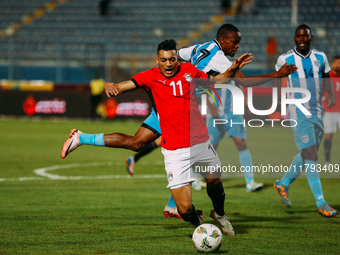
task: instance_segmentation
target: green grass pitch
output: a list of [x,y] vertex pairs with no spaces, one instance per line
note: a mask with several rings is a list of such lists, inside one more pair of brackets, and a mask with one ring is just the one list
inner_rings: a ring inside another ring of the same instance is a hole
[[[0,126],[0,254],[198,254],[192,245],[191,236],[194,229],[190,224],[177,219],[164,218],[162,211],[169,197],[162,155],[159,149],[141,160],[135,168],[135,177],[127,178],[124,159],[133,153],[126,150],[83,146],[74,151],[64,161],[60,157],[60,151],[70,129],[77,128],[88,133],[97,133],[120,132],[133,134],[142,122],[68,120],[22,119],[1,118]],[[277,193],[272,186],[275,179],[257,174],[255,179],[266,184],[262,191],[250,194],[245,192],[244,178],[224,178],[226,197],[225,209],[236,231],[236,237],[225,237],[219,254],[339,254],[340,217],[328,219],[320,216],[316,211],[316,205],[305,177],[298,178],[290,189],[291,209],[286,209],[281,203]],[[254,165],[269,164],[277,165],[282,164],[289,165],[297,151],[291,128],[264,127],[262,128],[248,128],[247,144],[252,154]],[[324,196],[329,204],[339,210],[340,206],[340,178],[322,178]],[[218,150],[221,160],[239,167],[237,151],[231,140],[226,137]],[[193,192],[193,201],[197,209],[203,210],[205,222],[214,223],[208,216],[212,206],[205,190]],[[340,164],[340,135],[336,134],[333,141],[332,159],[334,164]],[[320,147],[319,162],[324,163],[323,149]],[[50,174],[50,178],[34,173],[39,168],[44,174]]]

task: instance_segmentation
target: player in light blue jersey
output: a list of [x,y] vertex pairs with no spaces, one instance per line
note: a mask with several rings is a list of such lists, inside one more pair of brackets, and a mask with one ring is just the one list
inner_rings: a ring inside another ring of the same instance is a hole
[[[252,158],[246,144],[246,127],[243,125],[244,121],[243,115],[234,115],[232,105],[232,95],[230,89],[224,88],[217,91],[221,99],[221,103],[216,99],[216,107],[208,100],[208,104],[210,111],[207,117],[207,124],[211,142],[213,146],[217,149],[219,143],[227,132],[228,138],[232,138],[239,153],[240,164],[249,171],[244,172],[246,181],[246,192],[252,192],[262,189],[263,184],[254,182],[254,176],[252,172]],[[233,57],[237,52],[241,38],[241,34],[239,30],[231,24],[224,24],[217,31],[216,39],[206,43],[194,45],[190,47],[179,50],[178,54],[181,60],[193,63],[199,69],[211,75],[216,75],[225,71],[232,63],[226,56]],[[269,74],[253,76],[246,76],[241,72],[237,72],[234,76],[241,85],[247,87],[259,85],[270,79],[268,78],[284,77],[292,72],[287,72],[286,68],[294,68],[291,66],[283,65],[281,69],[276,72]],[[213,126],[213,118],[229,120],[226,125],[218,125],[218,128]],[[234,122],[234,126],[229,124]]]
[[[311,95],[310,100],[303,106],[311,113],[311,117],[293,104],[289,105],[289,113],[290,119],[295,120],[298,125],[293,125],[294,136],[298,149],[302,151],[297,154],[293,160],[289,170],[282,179],[276,181],[274,184],[275,189],[279,192],[282,203],[287,207],[292,206],[288,197],[288,189],[290,185],[300,174],[304,170],[317,205],[318,211],[321,215],[328,217],[335,217],[338,213],[338,211],[330,207],[324,199],[322,188],[319,176],[317,163],[318,157],[317,153],[324,133],[323,128],[323,109],[321,103],[322,89],[330,95],[326,99],[327,108],[335,105],[335,99],[332,85],[329,79],[321,79],[324,78],[329,78],[330,67],[326,55],[322,52],[310,48],[310,45],[313,40],[312,32],[309,26],[302,24],[296,28],[294,39],[296,46],[295,48],[280,56],[277,61],[276,69],[280,68],[284,63],[295,64],[298,68],[297,72],[292,74],[287,77],[287,87],[292,88],[301,88],[309,91]],[[304,97],[303,93],[295,92],[289,94],[290,99],[300,99]]]
[[[209,98],[208,102],[209,112],[206,119],[211,143],[214,147],[216,149],[226,133],[230,139],[232,138],[236,147],[239,152],[239,156],[240,164],[249,171],[244,172],[246,183],[246,191],[249,192],[257,191],[262,189],[263,185],[262,183],[256,183],[254,180],[254,176],[251,170],[252,166],[252,158],[246,144],[246,129],[244,125],[244,119],[242,115],[234,115],[232,107],[232,96],[231,91],[225,88],[216,91],[221,100],[221,104],[214,94],[215,99]],[[241,35],[238,29],[234,26],[230,24],[225,24],[219,29],[215,40],[202,44],[198,44],[187,48],[181,49],[178,53],[181,60],[190,62],[196,66],[199,69],[211,75],[216,75],[224,71],[231,65],[231,61],[226,57],[235,55],[241,39]],[[229,120],[227,124],[216,127],[213,126],[213,119],[224,119]],[[223,39],[221,41],[221,31],[228,30],[229,31]],[[214,100],[217,104],[214,106],[211,100]],[[230,125],[230,123],[237,123],[239,124]],[[229,41],[233,43],[229,46]],[[235,81],[231,83],[235,86]],[[221,45],[222,44],[225,50],[224,51]],[[244,77],[239,74],[238,77]],[[226,47],[226,42],[228,43]]]

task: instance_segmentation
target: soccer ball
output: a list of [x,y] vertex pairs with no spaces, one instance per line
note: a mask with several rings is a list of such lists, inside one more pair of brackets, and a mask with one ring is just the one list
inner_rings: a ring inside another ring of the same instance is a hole
[[218,227],[212,224],[203,224],[199,226],[194,230],[192,237],[194,247],[200,252],[209,253],[218,251],[219,249],[222,245],[223,238],[222,233]]

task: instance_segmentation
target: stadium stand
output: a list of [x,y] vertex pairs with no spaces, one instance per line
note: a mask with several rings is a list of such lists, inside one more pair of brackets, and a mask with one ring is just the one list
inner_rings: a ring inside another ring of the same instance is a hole
[[[118,66],[126,72],[131,74],[153,64],[146,60],[144,65],[135,65],[132,71],[131,62],[146,59],[154,60],[155,48],[162,39],[169,38],[177,39],[181,46],[210,40],[214,38],[216,30],[222,23],[233,23],[239,28],[243,36],[239,53],[250,52],[254,53],[254,67],[258,70],[267,71],[264,63],[266,62],[265,46],[268,35],[274,36],[278,42],[278,53],[284,52],[293,47],[292,34],[296,25],[291,25],[291,0],[276,1],[264,0],[256,1],[257,13],[252,15],[221,16],[220,1],[192,0],[179,0],[169,1],[147,0],[143,1],[131,0],[115,0],[109,8],[109,14],[103,17],[98,14],[98,1],[90,0],[22,0],[20,1],[0,1],[0,8],[4,11],[0,18],[1,41],[0,54],[0,79],[29,79],[23,74],[31,73],[24,68],[37,67],[41,66],[47,70],[35,73],[37,79],[41,79],[65,81],[87,81],[92,78],[96,68],[100,68]],[[340,19],[340,8],[337,0],[324,1],[320,0],[299,0],[299,23],[308,23],[314,30],[314,34],[319,37],[314,47],[323,49],[329,57],[340,53],[337,47],[340,37],[340,33],[335,22]],[[73,68],[87,68],[86,70],[78,71]]]

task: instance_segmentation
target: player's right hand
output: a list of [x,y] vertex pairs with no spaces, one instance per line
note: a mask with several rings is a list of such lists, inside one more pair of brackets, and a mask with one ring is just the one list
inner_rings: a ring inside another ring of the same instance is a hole
[[117,96],[119,93],[119,88],[118,84],[114,83],[110,83],[106,85],[105,88],[105,92],[108,97],[115,96]]

